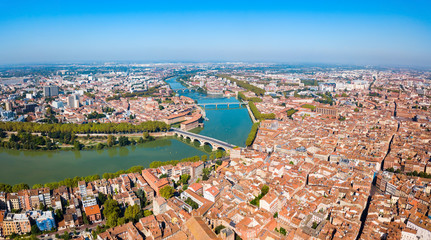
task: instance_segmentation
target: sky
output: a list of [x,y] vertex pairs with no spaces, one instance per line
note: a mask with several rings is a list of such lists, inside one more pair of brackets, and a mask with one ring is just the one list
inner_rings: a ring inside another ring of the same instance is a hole
[[143,1],[119,1],[43,0],[21,1],[4,0],[0,2],[0,64],[58,63],[104,61],[154,62],[185,61],[199,62],[214,61],[240,61],[263,62],[304,63],[321,63],[377,65],[431,66],[431,0],[393,0],[389,1],[349,0],[337,1],[333,0],[275,1],[270,0],[250,1],[221,0],[215,1]]

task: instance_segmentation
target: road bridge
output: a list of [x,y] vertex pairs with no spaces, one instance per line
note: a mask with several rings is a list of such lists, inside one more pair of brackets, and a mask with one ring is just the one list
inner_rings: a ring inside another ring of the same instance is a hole
[[178,93],[179,93],[194,92],[195,90],[196,89],[186,88],[182,88],[178,89],[173,90]]
[[231,105],[238,105],[239,107],[243,105],[247,105],[246,103],[242,102],[219,102],[215,103],[198,103],[197,105],[202,107],[205,108],[208,106],[215,106],[217,109],[219,105],[227,105],[228,109]]
[[184,138],[189,138],[191,142],[198,141],[202,147],[206,144],[208,144],[212,146],[213,151],[220,149],[227,151],[237,147],[233,145],[220,140],[205,136],[181,130],[182,129],[175,128],[171,128],[171,132],[172,131],[178,136]]

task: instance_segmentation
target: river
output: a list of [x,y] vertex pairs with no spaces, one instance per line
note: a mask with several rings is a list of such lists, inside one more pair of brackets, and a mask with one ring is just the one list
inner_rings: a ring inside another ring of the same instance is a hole
[[[69,151],[25,151],[0,149],[0,183],[14,184],[21,183],[33,184],[57,181],[70,177],[79,176],[86,176],[94,174],[102,174],[106,172],[115,172],[122,169],[127,169],[138,164],[147,168],[152,161],[161,161],[176,160],[197,155],[200,156],[206,154],[202,148],[197,148],[192,145],[184,143],[173,137],[159,138],[152,142],[126,147],[119,147],[101,150]],[[239,146],[244,146],[252,124],[246,108],[224,109],[207,108],[205,125],[203,129],[193,129],[194,132],[221,140]],[[225,98],[221,96],[214,96],[193,92],[180,94],[192,98],[201,103],[239,102],[234,98]],[[166,81],[174,89],[184,88],[174,77]]]

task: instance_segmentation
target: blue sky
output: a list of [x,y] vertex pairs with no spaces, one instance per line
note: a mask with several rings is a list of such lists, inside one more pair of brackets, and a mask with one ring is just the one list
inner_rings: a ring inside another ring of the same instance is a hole
[[270,1],[132,1],[73,1],[51,0],[23,1],[0,1],[0,64],[108,61],[255,61],[298,63],[310,62],[322,63],[431,66],[431,1],[424,0],[400,1],[396,0],[388,1]]

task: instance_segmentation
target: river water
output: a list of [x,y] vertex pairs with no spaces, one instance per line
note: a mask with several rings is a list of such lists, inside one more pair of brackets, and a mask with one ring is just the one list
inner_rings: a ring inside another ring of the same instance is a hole
[[[207,154],[202,148],[196,147],[191,144],[186,144],[173,137],[168,137],[155,140],[155,141],[134,146],[112,148],[101,150],[71,151],[21,151],[4,149],[0,148],[0,183],[14,184],[19,183],[26,183],[30,185],[58,181],[68,177],[81,176],[86,176],[94,174],[102,174],[106,172],[115,172],[122,169],[127,169],[138,164],[147,168],[152,161],[160,161],[177,160],[188,157]],[[239,146],[243,146],[252,125],[246,108],[240,108],[226,109],[226,106],[219,106],[218,109],[213,108],[206,108],[206,117],[208,118],[203,129],[193,129],[194,132],[221,140]],[[192,92],[185,92],[180,94],[194,99],[201,103],[239,102],[234,98],[225,98],[221,96],[209,96],[204,94]],[[174,89],[184,88],[174,77],[166,81]]]

